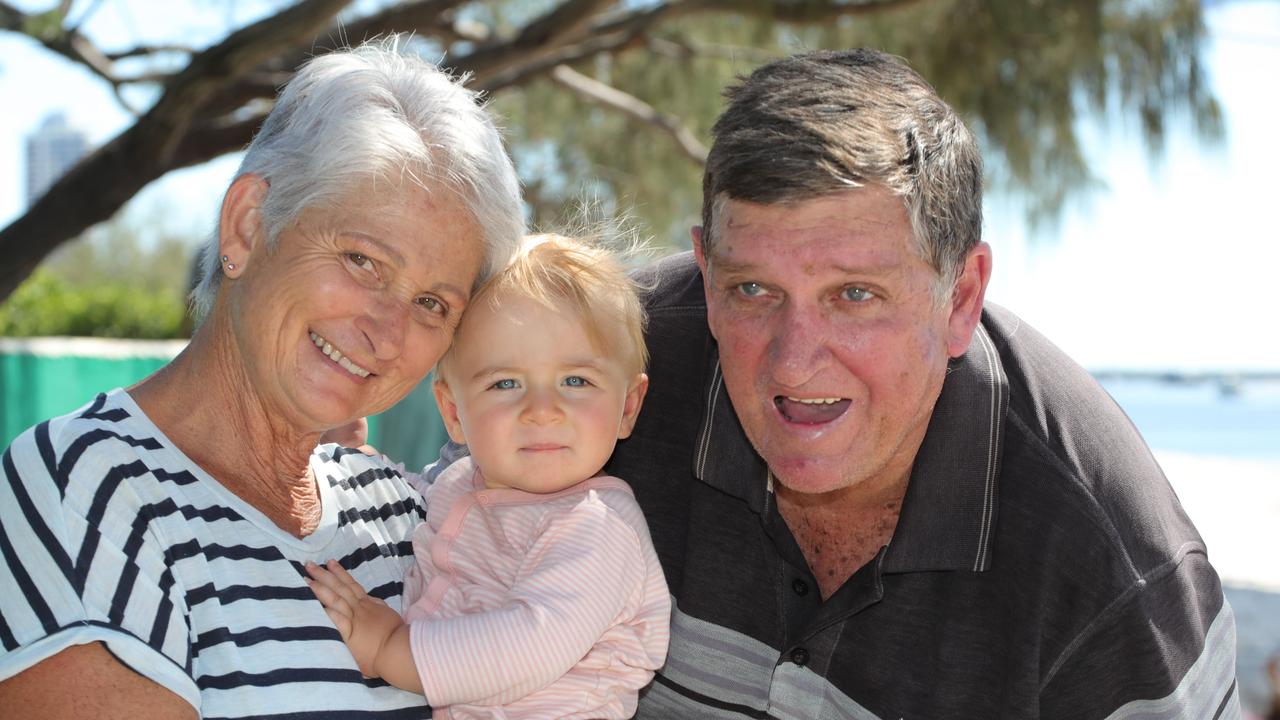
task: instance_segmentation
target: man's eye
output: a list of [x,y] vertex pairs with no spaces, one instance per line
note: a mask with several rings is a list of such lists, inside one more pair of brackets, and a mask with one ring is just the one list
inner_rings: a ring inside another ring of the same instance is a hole
[[356,266],[364,270],[371,272],[375,269],[373,263],[367,256],[356,252],[346,253],[347,260]]
[[571,387],[587,387],[591,385],[590,381],[580,376],[570,376],[565,378],[564,384]]
[[736,290],[742,295],[748,297],[756,297],[764,294],[764,288],[759,284],[755,282],[745,282],[737,285]]
[[842,299],[860,303],[870,300],[874,297],[873,293],[861,287],[851,286],[841,291],[841,295]]
[[516,380],[507,378],[497,381],[490,386],[492,389],[503,390],[518,389],[518,384]]

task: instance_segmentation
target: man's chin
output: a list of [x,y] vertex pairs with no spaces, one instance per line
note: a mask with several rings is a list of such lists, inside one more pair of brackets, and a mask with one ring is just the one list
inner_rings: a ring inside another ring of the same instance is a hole
[[834,463],[826,463],[812,458],[792,457],[773,460],[766,459],[773,474],[775,483],[792,492],[809,495],[819,495],[842,489],[852,484],[847,473],[836,467]]

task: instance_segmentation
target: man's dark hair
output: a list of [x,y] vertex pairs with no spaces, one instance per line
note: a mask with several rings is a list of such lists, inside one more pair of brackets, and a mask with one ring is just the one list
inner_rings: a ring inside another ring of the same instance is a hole
[[881,185],[905,200],[920,256],[940,274],[940,288],[948,297],[966,254],[981,238],[982,164],[975,138],[933,88],[899,59],[875,50],[861,49],[840,52],[822,51],[797,55],[762,66],[725,92],[729,105],[712,129],[713,141],[703,178],[702,245],[709,260],[722,207],[727,200],[767,204],[807,201],[868,184]]

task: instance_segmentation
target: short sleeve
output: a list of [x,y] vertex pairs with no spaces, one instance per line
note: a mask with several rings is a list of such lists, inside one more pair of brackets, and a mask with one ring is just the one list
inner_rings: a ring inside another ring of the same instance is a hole
[[134,487],[150,470],[131,450],[156,441],[126,436],[109,427],[76,428],[72,419],[61,433],[52,433],[48,422],[25,432],[3,453],[0,474],[0,584],[9,589],[0,594],[0,679],[7,679],[73,645],[102,642],[120,662],[200,707],[199,691],[191,675],[192,662],[186,608],[163,543],[154,538],[148,521],[152,514],[165,511],[162,502],[145,502]]
[[1172,719],[1183,719],[1239,717],[1241,712],[1236,681],[1236,629],[1233,613],[1203,552],[1186,552],[1178,561],[1141,580],[1102,613],[1072,645],[1067,654],[1054,664],[1041,694],[1040,717],[1051,718],[1156,716]]

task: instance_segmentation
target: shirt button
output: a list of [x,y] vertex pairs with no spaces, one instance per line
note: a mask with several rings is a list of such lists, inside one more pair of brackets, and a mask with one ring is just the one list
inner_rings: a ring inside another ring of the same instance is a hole
[[809,585],[803,580],[798,578],[793,580],[792,587],[794,592],[799,596],[804,596],[808,594],[809,590]]
[[803,648],[795,648],[791,654],[791,661],[798,666],[804,666],[809,660],[809,654],[807,650]]

